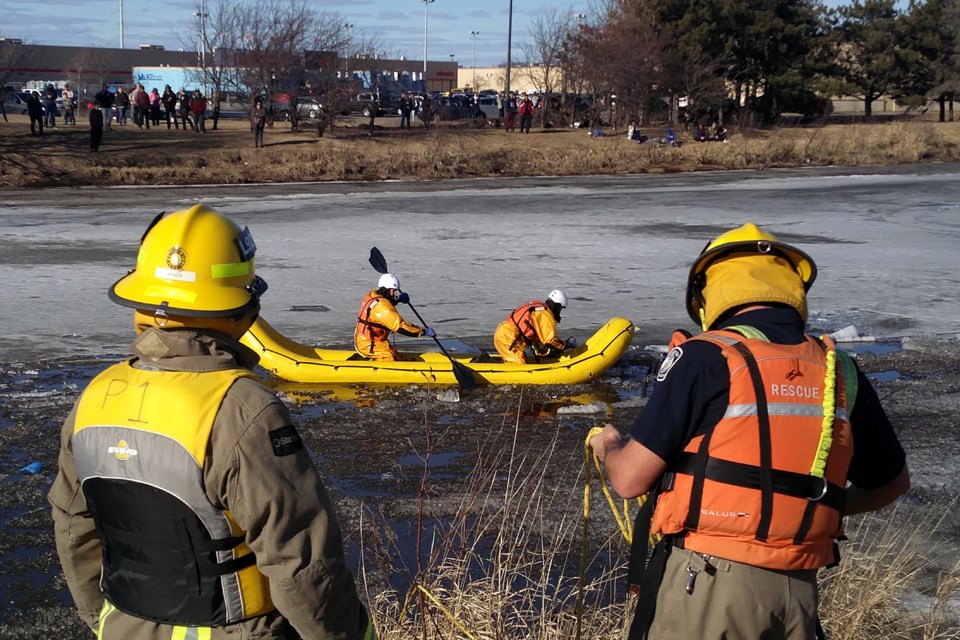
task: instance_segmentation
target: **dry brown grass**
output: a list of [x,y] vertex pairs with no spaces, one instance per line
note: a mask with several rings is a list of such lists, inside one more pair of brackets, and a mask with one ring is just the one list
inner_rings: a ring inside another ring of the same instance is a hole
[[[455,515],[439,524],[423,524],[418,531],[424,560],[415,567],[398,567],[395,540],[377,535],[363,542],[369,558],[360,577],[381,638],[439,640],[448,638],[549,640],[577,638],[598,639],[620,638],[630,614],[623,591],[629,552],[597,487],[593,486],[582,617],[578,620],[577,587],[581,573],[582,493],[584,477],[555,435],[553,443],[535,452],[518,444],[519,428],[504,421],[503,429],[512,431],[513,447],[494,445],[480,455],[473,472],[465,481]],[[939,504],[896,503],[881,512],[846,519],[849,542],[842,545],[843,560],[838,567],[821,572],[821,616],[829,637],[835,640],[957,640],[960,636],[960,567],[953,544],[939,544],[938,539],[951,537],[957,524],[956,501]],[[552,482],[546,470],[559,465],[566,483]],[[430,498],[423,492],[420,515],[429,523]],[[396,588],[398,569],[406,586]],[[429,471],[425,471],[423,487],[428,486]],[[502,442],[498,433],[490,442]]]
[[[26,116],[12,115],[8,123],[0,122],[0,187],[159,184],[189,184],[402,179],[435,179],[489,176],[549,176],[675,172],[700,170],[839,165],[849,166],[960,160],[960,123],[913,121],[733,131],[730,143],[693,143],[688,132],[681,132],[682,148],[671,148],[627,141],[623,131],[608,129],[605,137],[591,137],[582,129],[535,130],[530,134],[508,134],[492,127],[478,128],[467,123],[443,123],[429,129],[397,130],[397,118],[381,117],[372,133],[358,120],[348,121],[320,138],[314,128],[293,132],[282,122],[265,132],[266,148],[256,150],[246,120],[221,121],[219,130],[200,135],[162,128],[141,130],[129,125],[106,132],[99,154],[89,152],[89,131],[85,126],[52,128],[42,138],[31,136]],[[662,134],[659,130],[647,130],[651,139]]]

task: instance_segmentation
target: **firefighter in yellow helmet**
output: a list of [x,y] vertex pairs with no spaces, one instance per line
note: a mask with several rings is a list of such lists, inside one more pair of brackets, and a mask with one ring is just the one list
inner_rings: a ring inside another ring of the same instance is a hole
[[254,271],[255,244],[249,231],[203,205],[155,218],[141,240],[136,267],[109,290],[111,300],[133,309],[137,335],[132,358],[102,371],[84,390],[63,426],[58,474],[49,493],[59,557],[79,614],[101,640],[141,640],[259,638],[282,640],[372,637],[372,625],[345,564],[341,532],[321,478],[283,403],[250,372],[258,357],[237,341],[257,316],[266,284]]
[[[815,264],[807,254],[750,223],[719,236],[707,245],[690,269],[685,303],[690,316],[706,333],[685,340],[679,331],[657,375],[657,384],[646,406],[625,435],[610,424],[589,440],[617,493],[627,499],[653,491],[646,503],[652,509],[634,530],[634,558],[651,560],[630,565],[630,583],[639,586],[639,598],[629,638],[812,638],[817,636],[818,569],[836,562],[843,516],[880,509],[910,488],[904,452],[872,386],[853,361],[828,338],[817,339],[806,333],[807,291],[817,275]],[[659,534],[660,542],[648,550],[649,534]]]
[[396,304],[409,303],[409,295],[400,289],[399,279],[394,274],[386,273],[380,276],[377,288],[368,292],[362,301],[358,314],[354,340],[356,352],[369,359],[381,361],[393,361],[399,359],[399,353],[389,339],[392,332],[412,337],[436,337],[435,331],[430,327],[423,328],[405,321],[396,308]]
[[529,346],[535,356],[546,357],[576,346],[576,340],[571,337],[564,341],[557,337],[557,325],[560,321],[561,311],[567,307],[568,298],[562,290],[556,289],[548,294],[545,302],[535,300],[520,306],[498,325],[494,335],[494,344],[504,363],[527,364],[525,352]]

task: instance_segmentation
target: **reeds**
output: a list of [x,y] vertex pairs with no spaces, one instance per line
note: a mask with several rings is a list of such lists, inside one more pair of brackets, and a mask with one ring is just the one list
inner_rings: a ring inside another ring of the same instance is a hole
[[[415,567],[401,560],[402,542],[382,514],[373,514],[377,526],[364,522],[362,581],[381,639],[556,639],[620,637],[627,621],[624,588],[628,550],[596,489],[585,568],[583,614],[578,620],[577,594],[581,571],[581,546],[583,471],[562,447],[561,424],[548,445],[531,450],[522,443],[519,415],[512,426],[505,418],[499,434],[491,434],[488,447],[478,452],[476,468],[464,481],[458,502],[452,505],[431,490],[429,457],[437,439],[428,435],[414,532],[416,551]],[[821,617],[832,640],[917,639],[960,639],[960,608],[957,597],[960,575],[956,541],[949,538],[957,520],[956,503],[922,505],[901,501],[879,513],[849,518],[841,565],[821,573]],[[558,476],[569,479],[565,484],[550,479]]]
[[732,131],[729,143],[696,143],[681,131],[682,146],[678,148],[628,142],[622,132],[612,130],[605,136],[587,136],[583,130],[534,130],[530,135],[508,134],[500,130],[437,125],[429,130],[400,131],[384,127],[373,132],[344,126],[321,139],[311,130],[292,132],[280,124],[266,133],[266,148],[254,149],[246,122],[221,121],[221,129],[201,137],[162,130],[139,131],[115,128],[105,139],[98,155],[83,150],[85,136],[78,130],[54,130],[41,140],[30,137],[26,125],[20,131],[13,122],[4,124],[0,142],[0,186],[17,187],[60,185],[161,184],[231,184],[305,181],[457,178],[487,176],[562,176],[670,172],[704,170],[843,165],[850,166],[960,160],[960,124],[923,121]]

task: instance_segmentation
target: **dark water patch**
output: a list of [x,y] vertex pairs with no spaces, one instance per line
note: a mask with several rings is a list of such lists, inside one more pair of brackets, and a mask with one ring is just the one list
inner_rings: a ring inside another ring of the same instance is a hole
[[884,342],[843,343],[837,345],[845,351],[855,354],[862,354],[883,355],[902,351],[902,343],[899,341],[888,341]]
[[327,312],[331,310],[324,305],[293,305],[287,309],[287,311],[296,312]]
[[901,376],[899,372],[895,370],[875,372],[866,374],[869,379],[878,382],[893,382],[901,379]]
[[422,456],[418,454],[411,454],[403,456],[397,459],[397,463],[401,468],[406,467],[414,467],[423,468],[427,467],[433,469],[450,465],[467,454],[463,452],[457,451],[448,451],[444,452],[432,453],[427,456]]

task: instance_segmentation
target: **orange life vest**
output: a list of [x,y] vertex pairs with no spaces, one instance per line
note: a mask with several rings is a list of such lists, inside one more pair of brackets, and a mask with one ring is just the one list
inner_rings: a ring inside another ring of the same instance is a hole
[[517,328],[520,335],[528,345],[532,345],[536,346],[540,344],[540,339],[533,321],[531,315],[535,311],[544,310],[547,308],[543,302],[534,300],[518,307],[510,314],[509,318]]
[[822,344],[812,337],[798,345],[772,344],[751,327],[737,327],[745,336],[730,330],[708,332],[692,339],[708,341],[719,346],[728,364],[730,377],[729,403],[723,418],[706,434],[697,435],[686,445],[679,460],[665,473],[650,532],[678,536],[677,544],[694,551],[765,568],[787,570],[812,569],[834,564],[837,559],[834,540],[842,535],[841,522],[845,497],[844,488],[853,450],[848,401],[855,397],[856,372],[849,357],[836,351],[834,343],[825,337]]
[[385,301],[389,299],[377,293],[377,290],[371,290],[363,299],[358,314],[358,324],[356,330],[356,334],[367,334],[370,340],[371,346],[377,342],[386,341],[391,333],[389,329],[381,324],[370,321],[369,319],[374,302]]

